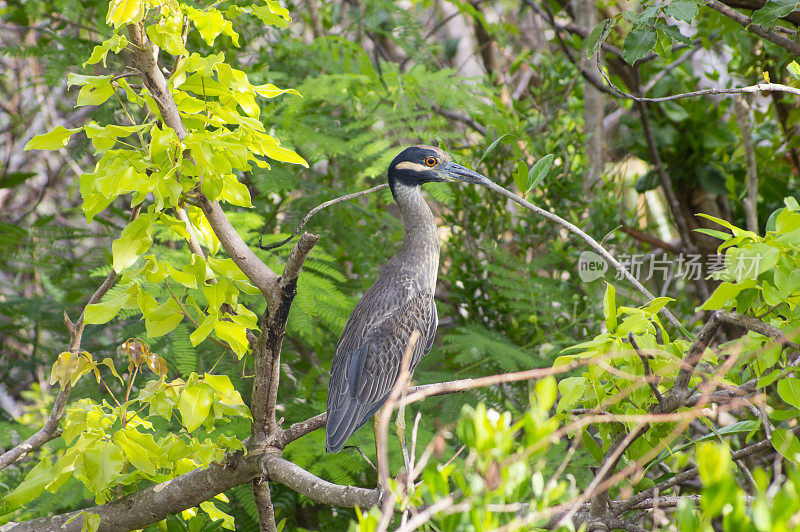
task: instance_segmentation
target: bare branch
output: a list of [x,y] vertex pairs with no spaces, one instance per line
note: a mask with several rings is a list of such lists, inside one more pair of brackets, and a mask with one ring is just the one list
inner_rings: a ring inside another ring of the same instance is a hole
[[800,44],[777,33],[757,24],[752,24],[752,18],[748,17],[717,0],[708,0],[706,5],[717,11],[723,15],[733,20],[741,25],[747,30],[785,49],[795,56],[800,55]]
[[253,495],[258,514],[259,526],[261,532],[277,532],[277,527],[275,518],[274,509],[271,499],[271,492],[267,481],[260,478],[255,478],[252,482],[252,486]]
[[739,326],[767,337],[775,338],[780,344],[791,348],[800,350],[800,346],[790,341],[784,331],[779,328],[768,324],[759,319],[734,312],[720,313],[718,318],[720,322]]
[[[409,369],[413,352],[420,337],[420,332],[415,329],[412,333],[405,349],[397,379],[386,402],[382,408],[379,415],[378,429],[376,435],[377,440],[376,444],[378,453],[377,459],[379,486],[384,489],[388,488],[389,470],[387,445],[389,420],[408,384],[411,374]],[[394,491],[382,501],[382,518],[377,529],[382,532],[387,530],[393,514],[392,510],[395,500]]]
[[663,402],[663,397],[658,389],[658,383],[653,381],[652,374],[647,355],[642,352],[637,344],[632,331],[628,336],[630,342],[642,362],[644,368],[645,378],[659,403]]
[[639,102],[657,103],[707,95],[719,95],[753,94],[764,92],[782,92],[800,95],[800,88],[793,87],[781,84],[769,83],[760,83],[750,86],[735,88],[711,88],[668,96],[653,98],[636,96],[632,94],[624,92],[613,84],[604,70],[598,61],[595,65],[602,75],[605,81],[617,96]]
[[743,98],[740,96],[733,99],[734,117],[741,134],[745,154],[746,182],[747,197],[743,199],[743,203],[746,216],[747,230],[758,233],[757,199],[758,197],[758,179],[755,155],[755,148],[751,134],[751,126],[752,122],[749,110],[745,104]]
[[[532,211],[537,214],[566,228],[570,232],[578,236],[598,253],[628,280],[640,292],[646,297],[648,301],[652,301],[655,297],[618,261],[594,239],[578,227],[557,215],[536,206],[494,183],[488,182],[485,186],[517,203],[527,209]],[[660,312],[664,314],[672,324],[676,326],[682,333],[686,334],[685,329],[670,311],[665,306]]]
[[175,478],[105,504],[87,508],[55,516],[36,519],[21,523],[3,531],[10,532],[57,530],[64,532],[81,532],[85,514],[90,513],[100,515],[100,532],[120,532],[142,528],[159,521],[174,513],[193,507],[237,485],[247,482],[260,473],[258,456],[252,455],[244,457],[239,453],[227,463],[223,465],[212,463],[208,468],[195,470]]
[[286,460],[275,454],[268,454],[264,459],[270,481],[277,481],[304,495],[322,504],[344,507],[358,507],[364,509],[370,508],[378,503],[378,491],[358,487],[333,484],[317,477],[293,463]]
[[[716,311],[705,324],[695,339],[682,363],[682,366],[676,379],[671,396],[678,397],[688,393],[688,384],[696,366],[699,362],[714,336],[719,325],[721,312]],[[681,404],[685,399],[685,396],[680,400]]]
[[210,201],[204,194],[198,194],[197,198],[201,208],[220,242],[228,254],[247,277],[262,293],[270,304],[274,301],[276,284],[278,278],[277,274],[264,264],[247,245],[232,225],[217,201]]
[[430,107],[433,112],[451,120],[453,120],[464,123],[480,134],[485,136],[487,131],[485,127],[466,114],[446,109],[439,105],[431,103]]
[[623,225],[618,229],[622,232],[630,236],[636,240],[650,245],[657,248],[674,253],[681,253],[681,247],[664,241],[656,237],[629,226]]
[[260,237],[259,242],[259,247],[264,250],[269,250],[278,248],[284,245],[296,237],[312,216],[321,210],[331,205],[344,201],[357,198],[383,189],[388,188],[388,184],[384,184],[362,191],[341,196],[325,202],[311,209],[302,220],[293,233],[287,238],[279,242],[264,246]]

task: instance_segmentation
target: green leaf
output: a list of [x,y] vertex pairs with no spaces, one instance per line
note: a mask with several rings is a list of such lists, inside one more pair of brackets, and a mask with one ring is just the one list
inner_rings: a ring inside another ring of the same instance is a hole
[[617,310],[615,300],[615,290],[614,286],[606,282],[606,290],[603,301],[603,310],[605,318],[605,322],[606,328],[609,333],[613,333],[617,327]]
[[80,467],[76,468],[75,474],[91,491],[97,495],[112,484],[116,480],[122,469],[124,459],[122,451],[116,443],[98,440],[89,445],[83,453],[83,459]]
[[797,408],[800,408],[800,378],[787,378],[779,382],[777,388],[779,396],[787,403]]
[[56,150],[65,147],[71,135],[79,131],[84,128],[78,128],[70,129],[60,125],[49,132],[44,134],[34,136],[24,147],[25,151],[34,149],[39,150]]
[[477,163],[473,167],[477,169],[483,161],[499,144],[505,137],[514,136],[510,134],[505,134],[494,140],[484,152]]
[[234,45],[238,47],[238,35],[233,29],[230,21],[224,18],[222,14],[216,8],[209,8],[201,11],[190,6],[186,6],[186,13],[188,17],[193,23],[200,33],[202,38],[209,46],[213,45],[215,39],[221,32],[232,38]]
[[213,396],[213,388],[206,384],[197,382],[192,384],[187,384],[178,399],[177,405],[180,412],[183,425],[190,433],[203,424],[210,412]]
[[137,21],[142,13],[143,0],[111,0],[106,20],[107,23],[113,25],[114,28],[127,24],[131,22]]
[[772,436],[773,445],[777,452],[786,458],[796,463],[800,463],[800,442],[798,439],[790,430],[781,428],[773,431]]
[[219,320],[214,323],[214,330],[218,337],[228,343],[240,359],[247,351],[249,346],[246,335],[246,327],[230,321]]
[[750,279],[740,283],[723,282],[718,286],[706,302],[698,308],[702,310],[715,310],[723,308],[728,302],[734,300],[741,291],[746,289],[755,287],[756,284],[754,280]]
[[251,88],[258,94],[263,97],[269,98],[273,98],[279,95],[284,94],[291,94],[303,97],[298,91],[294,89],[281,89],[270,83],[260,85],[255,85]]
[[796,61],[792,61],[787,67],[787,69],[792,76],[797,80],[800,80],[800,66]]
[[754,12],[752,18],[751,23],[763,26],[769,29],[773,27],[776,20],[787,15],[796,9],[800,3],[795,0],[768,0],[762,8]]
[[81,65],[85,68],[88,65],[95,64],[102,61],[103,67],[106,67],[106,58],[109,51],[117,53],[126,47],[128,43],[127,39],[121,35],[115,34],[101,44],[95,46],[89,59]]
[[190,341],[192,346],[196,346],[208,336],[214,328],[215,323],[217,318],[214,315],[208,314],[198,328],[190,334]]
[[616,19],[605,19],[596,25],[592,30],[587,40],[586,47],[586,55],[587,59],[593,56],[597,51],[608,36],[610,32],[616,24]]
[[138,218],[128,224],[122,232],[121,236],[112,243],[113,264],[114,270],[118,273],[134,264],[140,255],[146,252],[152,244],[153,226],[152,222],[153,216],[150,214],[141,214]]
[[603,453],[602,449],[593,436],[589,433],[585,427],[581,432],[581,439],[584,445],[590,453],[595,460],[599,463],[601,462],[603,457]]
[[4,505],[9,508],[16,508],[30,502],[41,494],[45,487],[56,475],[56,466],[50,462],[46,457],[30,470],[23,481],[11,492],[6,495],[3,499]]
[[635,30],[628,33],[623,44],[622,57],[628,64],[633,65],[638,60],[646,56],[653,48],[656,42],[656,32],[649,30]]
[[102,521],[100,514],[82,511],[77,515],[83,515],[83,524],[80,532],[97,532]]
[[256,16],[266,25],[272,25],[281,28],[287,28],[291,22],[291,18],[288,10],[284,8],[275,0],[266,0],[264,5],[251,5],[243,9],[243,11],[249,12]]
[[12,188],[26,181],[32,177],[39,175],[35,172],[11,172],[3,177],[0,183],[0,189]]
[[697,6],[693,0],[673,0],[666,9],[666,14],[676,19],[687,22],[691,22],[698,14],[698,10]]
[[106,323],[115,317],[119,312],[124,304],[130,299],[128,295],[124,294],[106,301],[87,305],[85,310],[84,317],[85,323],[90,324],[101,324]]
[[588,380],[584,377],[568,377],[558,382],[558,388],[561,395],[556,412],[561,412],[569,410],[581,400],[588,385]]
[[665,306],[670,302],[675,301],[675,299],[668,297],[663,296],[655,298],[641,308],[647,315],[652,316],[658,313]]
[[513,180],[520,192],[526,191],[527,177],[529,170],[527,164],[523,161],[517,161],[515,170],[513,173]]
[[114,88],[111,83],[112,75],[94,76],[82,75],[70,73],[68,77],[68,87],[77,85],[82,87],[78,95],[76,106],[98,105],[104,102],[114,94]]
[[551,168],[552,162],[554,158],[554,154],[548,154],[537,161],[530,170],[528,174],[527,185],[525,195],[526,195],[541,182],[543,178],[547,176]]
[[123,451],[127,460],[135,467],[146,474],[153,475],[157,472],[154,463],[160,461],[161,450],[156,444],[151,434],[143,434],[132,428],[126,427],[125,429],[119,430],[114,433],[114,440]]
[[698,229],[694,229],[694,231],[700,233],[705,234],[709,236],[723,240],[729,240],[732,236],[731,234],[716,230],[701,228]]

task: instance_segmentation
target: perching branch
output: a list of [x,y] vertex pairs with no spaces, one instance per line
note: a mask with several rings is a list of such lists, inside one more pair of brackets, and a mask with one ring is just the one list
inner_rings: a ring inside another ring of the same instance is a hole
[[143,528],[164,519],[174,513],[196,506],[233,487],[248,482],[262,474],[269,481],[278,482],[320,503],[335,506],[369,508],[378,503],[378,491],[335,484],[325,481],[275,454],[268,455],[249,453],[245,456],[236,452],[223,464],[213,463],[205,469],[199,468],[175,478],[107,503],[55,516],[36,519],[22,523],[7,525],[3,532],[38,532],[44,530],[58,530],[62,532],[81,532],[85,513],[98,514],[101,520],[99,532],[119,532]]

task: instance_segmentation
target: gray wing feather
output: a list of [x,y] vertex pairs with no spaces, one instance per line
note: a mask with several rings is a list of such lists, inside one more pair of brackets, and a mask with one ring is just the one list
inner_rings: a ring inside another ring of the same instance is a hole
[[359,302],[348,320],[335,351],[330,377],[327,410],[326,447],[329,452],[339,450],[349,436],[364,424],[384,404],[396,381],[406,347],[413,331],[417,330],[422,334],[415,347],[410,365],[412,371],[423,356],[429,352],[432,346],[438,321],[433,295],[430,291],[422,288],[413,274],[387,268]]

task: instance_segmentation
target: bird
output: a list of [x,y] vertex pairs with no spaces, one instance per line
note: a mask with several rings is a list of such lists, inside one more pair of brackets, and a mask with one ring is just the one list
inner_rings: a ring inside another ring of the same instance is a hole
[[410,372],[432,348],[438,321],[434,298],[439,262],[439,233],[434,217],[422,194],[421,185],[431,182],[451,181],[485,185],[492,182],[484,176],[453,162],[450,155],[436,146],[416,145],[404,149],[392,160],[387,173],[388,183],[404,223],[405,236],[401,249],[385,266],[376,281],[364,294],[349,317],[334,352],[327,397],[326,452],[338,452],[353,433],[367,422],[386,402],[399,375],[405,350],[414,331],[419,331],[420,336],[411,355]]

